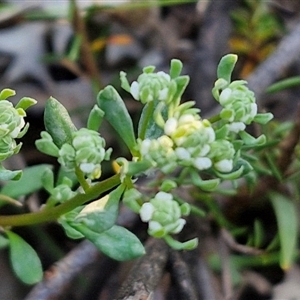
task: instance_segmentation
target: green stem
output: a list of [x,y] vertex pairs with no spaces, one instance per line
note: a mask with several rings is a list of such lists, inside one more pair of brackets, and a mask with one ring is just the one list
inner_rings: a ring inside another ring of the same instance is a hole
[[111,177],[96,184],[89,188],[86,194],[78,194],[71,199],[57,206],[50,209],[38,211],[38,212],[22,214],[18,215],[6,216],[0,216],[0,226],[4,227],[11,226],[20,226],[29,225],[47,222],[56,220],[62,215],[72,210],[88,201],[92,200],[96,198],[101,194],[111,189],[120,184],[120,178],[119,173]]
[[146,110],[145,117],[141,126],[140,135],[139,133],[139,138],[143,140],[145,139],[146,129],[147,131],[148,124],[150,120],[153,115],[154,106],[154,102],[152,101],[148,103],[148,106]]
[[218,114],[214,116],[212,116],[212,117],[208,119],[211,124],[212,124],[221,120],[221,118],[219,114]]
[[85,193],[87,193],[90,187],[85,178],[83,173],[77,165],[75,168],[75,173],[78,180],[78,181],[83,189]]

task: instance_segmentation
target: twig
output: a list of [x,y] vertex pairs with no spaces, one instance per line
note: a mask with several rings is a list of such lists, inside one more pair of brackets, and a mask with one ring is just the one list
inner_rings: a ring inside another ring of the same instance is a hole
[[101,82],[100,73],[97,67],[97,64],[92,53],[90,44],[84,21],[80,14],[79,10],[76,4],[76,0],[71,1],[72,6],[73,18],[72,17],[73,27],[75,32],[81,39],[81,56],[85,69],[93,84],[94,89],[98,93],[102,86]]
[[58,299],[66,288],[74,278],[80,274],[84,268],[91,264],[96,260],[100,258],[100,254],[98,250],[88,241],[84,241],[73,250],[64,258],[55,265],[50,268],[45,274],[43,281],[36,285],[24,300],[41,300]]
[[293,127],[289,133],[285,138],[279,145],[279,150],[280,148],[281,155],[278,160],[278,167],[281,173],[284,174],[291,163],[293,158],[293,154],[295,150],[295,148],[299,142],[300,138],[300,105],[298,105],[297,113],[295,123]]
[[132,299],[147,300],[152,299],[154,291],[159,282],[161,278],[167,261],[168,253],[169,248],[163,240],[150,238],[146,244],[146,255],[137,260],[122,286],[116,299],[117,300],[125,300]]
[[172,249],[169,256],[171,277],[176,289],[176,294],[179,299],[192,300],[197,300],[198,298],[195,287],[195,284],[192,279],[189,268],[187,264],[184,260],[181,253]]
[[299,21],[291,32],[284,37],[283,37],[276,50],[263,62],[259,65],[251,75],[247,78],[248,86],[255,94],[258,102],[262,102],[262,97],[265,92],[266,88],[282,75],[285,70],[296,60],[299,58],[300,50],[300,19]]
[[224,299],[228,300],[232,298],[233,292],[232,281],[230,269],[230,262],[229,255],[230,257],[229,248],[227,244],[226,244],[224,240],[221,231],[218,239],[219,243],[219,250],[222,269],[221,267],[222,273],[222,287],[224,298]]
[[[61,295],[69,285],[84,269],[93,264],[101,257],[98,249],[93,244],[88,241],[84,241],[77,246],[67,255],[47,271],[46,271],[44,279],[40,283],[35,286],[24,300],[52,300]],[[117,224],[122,226],[131,227],[134,223],[136,219],[136,214],[127,209],[123,209],[120,215],[119,215]],[[110,275],[106,273],[107,278]]]
[[229,231],[224,228],[221,228],[221,232],[220,233],[222,238],[225,243],[230,249],[238,252],[241,253],[249,255],[258,255],[263,253],[263,251],[259,249],[247,246],[240,244],[237,243],[232,236]]

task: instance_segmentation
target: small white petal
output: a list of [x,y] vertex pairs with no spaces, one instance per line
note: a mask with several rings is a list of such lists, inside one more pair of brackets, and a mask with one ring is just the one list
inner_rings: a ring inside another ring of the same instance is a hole
[[164,128],[164,130],[165,134],[169,135],[169,136],[173,134],[176,130],[178,125],[177,119],[173,118],[169,118],[166,122]]
[[212,162],[209,158],[205,157],[197,157],[194,161],[193,163],[195,167],[199,170],[204,170],[210,168],[212,166]]
[[202,148],[199,154],[197,154],[201,157],[202,157],[206,156],[209,152],[211,148],[208,144],[205,144]]
[[215,139],[215,132],[213,128],[211,127],[206,127],[205,130],[206,135],[208,136],[208,143],[210,143],[214,141]]
[[221,105],[225,105],[228,101],[229,100],[232,93],[232,90],[229,88],[225,88],[221,93],[219,97],[219,101]]
[[171,80],[170,75],[162,71],[158,71],[160,72],[157,72],[157,76],[158,75],[162,77],[168,81],[170,81]]
[[255,103],[251,103],[250,106],[251,110],[249,114],[250,116],[254,118],[256,116],[257,112],[257,104]]
[[162,225],[156,221],[150,221],[149,224],[149,231],[154,232],[154,233],[162,229]]
[[150,203],[144,203],[141,208],[139,212],[141,220],[144,222],[146,222],[150,221],[154,212],[154,206]]
[[183,160],[190,160],[191,158],[191,153],[190,155],[189,151],[182,147],[177,147],[179,148],[176,148],[175,152],[178,158],[178,159]]
[[186,220],[181,218],[177,221],[177,226],[176,228],[172,230],[172,233],[176,234],[181,232],[183,228],[186,223]]
[[234,122],[232,123],[227,125],[229,130],[229,131],[237,133],[241,131],[245,130],[246,126],[243,122]]
[[179,124],[189,123],[193,123],[193,122],[197,121],[194,115],[190,114],[185,114],[181,116],[178,121]]
[[133,81],[130,88],[130,92],[133,97],[135,100],[139,100],[139,85],[137,81]]
[[80,166],[81,171],[85,173],[89,173],[93,172],[93,171],[96,166],[95,164],[91,163],[81,163]]
[[161,191],[157,193],[155,197],[157,199],[161,201],[171,201],[173,200],[173,196],[171,194],[164,192]]
[[158,99],[162,101],[163,101],[167,100],[168,94],[168,88],[165,88],[160,91],[159,92]]
[[140,148],[140,153],[143,155],[145,155],[149,153],[149,150],[151,146],[151,141],[150,139],[146,139],[142,141]]
[[225,172],[226,173],[231,171],[233,167],[233,162],[232,160],[224,159],[214,164],[214,166],[217,170],[221,172]]

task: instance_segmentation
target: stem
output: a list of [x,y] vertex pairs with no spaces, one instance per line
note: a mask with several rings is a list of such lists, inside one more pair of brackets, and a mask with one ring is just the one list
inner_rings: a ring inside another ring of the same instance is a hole
[[99,195],[117,186],[120,182],[120,177],[118,173],[109,178],[100,182],[89,188],[89,190],[84,194],[78,194],[71,199],[57,206],[50,209],[38,211],[38,212],[22,214],[18,215],[6,216],[0,216],[0,226],[4,227],[11,226],[20,226],[36,224],[51,221],[57,220],[60,216],[93,199],[99,197]]
[[143,123],[142,122],[139,138],[143,140],[144,140],[146,132],[147,127],[150,120],[153,115],[154,103],[153,101],[152,101],[148,103],[148,106],[145,113],[145,117]]
[[88,75],[92,82],[92,86],[95,93],[97,94],[99,90],[100,90],[102,86],[100,77],[100,73],[98,69],[97,64],[94,57],[92,52],[84,20],[81,15],[76,3],[76,0],[71,0],[70,5],[71,5],[72,21],[73,26],[75,34],[81,38],[81,58],[84,66]]
[[85,179],[83,172],[82,172],[78,166],[76,166],[75,169],[75,173],[78,180],[78,181],[83,189],[85,193],[87,193],[90,187],[86,180]]
[[221,120],[221,118],[219,114],[218,114],[214,116],[212,116],[212,117],[207,120],[212,124]]

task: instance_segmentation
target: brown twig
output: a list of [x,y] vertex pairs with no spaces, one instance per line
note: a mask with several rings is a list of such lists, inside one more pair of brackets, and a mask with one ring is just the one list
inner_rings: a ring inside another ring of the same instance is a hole
[[93,55],[87,33],[86,27],[84,21],[76,4],[76,0],[71,0],[73,16],[72,20],[74,31],[81,39],[81,57],[84,66],[89,77],[92,81],[95,91],[98,93],[102,86],[101,82],[100,73],[98,69],[97,64]]
[[297,111],[296,119],[293,127],[289,133],[285,138],[279,145],[279,149],[281,154],[278,160],[278,167],[281,173],[284,174],[291,163],[293,158],[293,154],[295,150],[295,148],[299,142],[300,138],[300,106],[299,104]]
[[36,285],[32,290],[27,296],[24,300],[40,300],[59,299],[58,297],[62,295],[73,279],[80,274],[83,269],[95,261],[100,258],[100,254],[93,244],[88,241],[84,241],[78,246],[73,250],[65,257],[55,265],[50,268],[45,274],[43,281]]
[[152,299],[154,291],[158,284],[161,279],[167,260],[169,249],[165,242],[159,239],[152,239],[152,238],[147,241],[146,246],[146,253],[144,256],[137,260],[122,286],[116,299],[117,300],[136,299],[143,300],[147,300]]
[[170,270],[172,281],[176,290],[176,294],[179,299],[191,300],[195,300],[199,299],[195,287],[195,283],[192,278],[189,268],[187,264],[184,260],[182,256],[181,252],[176,251],[174,250],[170,250],[169,260],[170,264]]
[[256,69],[247,79],[249,88],[255,93],[258,102],[262,102],[262,97],[265,92],[266,88],[279,78],[283,73],[294,61],[298,59],[300,52],[300,19],[293,30],[282,39],[277,48],[266,60],[259,65]]

